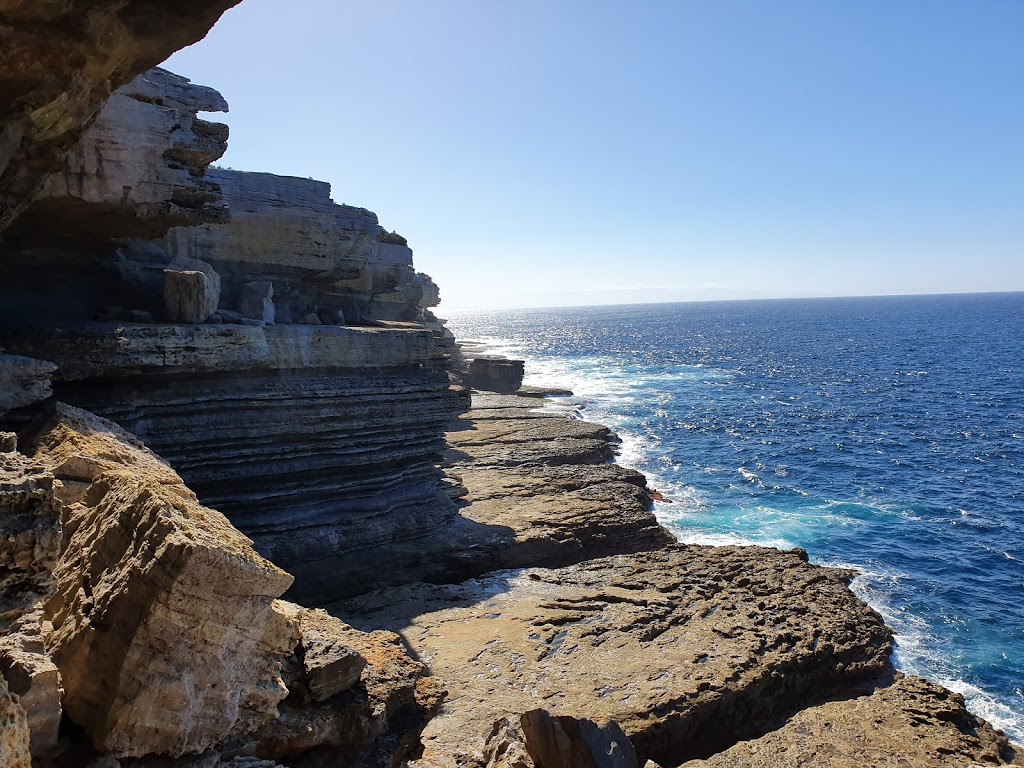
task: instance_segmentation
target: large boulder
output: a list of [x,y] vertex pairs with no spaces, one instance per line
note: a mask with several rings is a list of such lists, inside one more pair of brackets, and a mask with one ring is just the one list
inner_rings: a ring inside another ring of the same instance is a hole
[[199,504],[169,468],[114,424],[66,406],[59,409],[37,439],[39,460],[49,464],[59,479],[88,484],[79,502],[66,506],[62,553],[54,572],[57,589],[46,610],[54,628],[45,645],[59,669],[65,689],[64,707],[71,720],[85,729],[97,749],[118,755],[139,756],[151,753],[174,755],[201,752],[232,734],[249,732],[277,715],[277,703],[288,694],[281,677],[281,665],[299,639],[296,624],[273,607],[273,601],[291,585],[291,577],[252,551],[251,543],[220,514]]
[[202,323],[209,319],[217,309],[220,299],[221,280],[219,276],[212,266],[198,260],[178,257],[164,271],[164,300],[169,318],[172,322],[191,323]]

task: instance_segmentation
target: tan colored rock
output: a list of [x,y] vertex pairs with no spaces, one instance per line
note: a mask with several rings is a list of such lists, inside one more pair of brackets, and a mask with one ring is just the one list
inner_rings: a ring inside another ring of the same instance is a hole
[[350,627],[322,610],[302,610],[299,617],[300,642],[296,652],[301,656],[304,682],[314,701],[322,702],[356,685],[367,662],[352,645],[353,641],[359,644],[358,633]]
[[32,768],[29,744],[30,739],[27,716],[24,709],[20,705],[17,697],[9,693],[5,680],[0,676],[0,765],[4,768]]
[[44,630],[42,626],[42,606],[37,610],[22,617],[0,641],[0,675],[6,679],[10,690],[19,696],[21,705],[26,712],[30,735],[30,748],[33,758],[44,759],[56,753],[62,712],[61,699],[63,692],[59,672],[44,648]]
[[925,768],[1012,765],[1024,765],[1024,751],[1011,747],[1004,736],[982,720],[967,712],[961,696],[920,678],[908,676],[899,679],[891,686],[855,699],[829,702],[796,714],[781,728],[757,739],[741,742],[727,750],[706,759],[686,762],[684,768],[814,768]]
[[61,482],[90,484],[105,472],[111,470],[129,469],[152,482],[166,487],[185,499],[194,500],[195,496],[185,485],[169,464],[150,450],[137,438],[115,424],[82,409],[62,403],[57,403],[50,418],[33,438],[31,447],[36,461],[54,473]]
[[164,302],[171,322],[194,323],[202,323],[209,319],[217,309],[220,299],[220,278],[211,265],[193,259],[177,258],[164,271]]
[[233,733],[246,733],[277,714],[277,704],[287,693],[280,676],[281,663],[299,639],[295,625],[271,604],[291,583],[291,577],[255,553],[250,542],[220,514],[197,503],[165,465],[107,421],[62,408],[37,440],[41,457],[56,464],[57,470],[94,478],[81,503],[68,507],[62,554],[54,573],[58,590],[47,606],[54,630],[45,643],[62,676],[67,716],[84,728],[99,750],[127,756],[200,752]]
[[[446,692],[438,680],[427,676],[425,666],[409,657],[397,634],[381,631],[359,632],[336,620],[328,620],[321,611],[311,611],[277,600],[276,610],[305,622],[307,641],[317,629],[343,635],[347,646],[366,661],[357,684],[319,703],[303,692],[309,679],[291,685],[293,692],[280,708],[280,717],[246,736],[228,739],[218,746],[219,753],[228,756],[247,756],[286,761],[311,750],[330,759],[330,765],[399,765],[418,753],[420,732],[438,709]],[[297,670],[300,677],[306,674],[300,663]],[[300,662],[301,648],[293,661]]]
[[0,451],[0,633],[7,633],[15,622],[51,591],[53,582],[51,572],[58,554],[60,543],[59,508],[55,496],[55,478],[44,466],[15,451]]
[[561,569],[499,573],[459,585],[416,585],[376,593],[335,606],[336,614],[358,626],[381,626],[400,631],[412,649],[449,688],[451,695],[424,733],[424,760],[481,766],[484,745],[494,721],[542,707],[553,715],[618,722],[635,746],[640,759],[672,766],[689,756],[754,735],[781,714],[793,712],[833,690],[847,690],[887,670],[892,637],[877,614],[854,598],[839,573],[807,564],[805,554],[760,548],[674,546],[660,551],[596,560]]
[[554,716],[541,708],[521,714],[517,728],[504,719],[497,724],[485,748],[485,757],[489,768],[520,766],[542,768],[639,768],[634,748],[617,723],[611,722],[601,724],[568,716]]
[[187,0],[171,4],[149,0],[64,0],[60,2],[27,2],[7,0],[0,4],[3,16],[0,68],[4,78],[5,92],[0,114],[0,220],[1,231],[34,199],[43,183],[97,113],[114,89],[167,58],[173,52],[203,38],[223,12],[239,0]]

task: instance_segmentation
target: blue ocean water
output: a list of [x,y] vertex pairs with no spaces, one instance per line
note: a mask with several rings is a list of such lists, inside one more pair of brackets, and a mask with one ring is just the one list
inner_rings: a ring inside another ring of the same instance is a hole
[[970,708],[1024,744],[1024,293],[973,295],[719,302],[461,313],[448,320],[458,338],[484,340],[492,349],[527,360],[527,384],[569,386],[584,418],[613,426],[624,441],[618,461],[640,469],[672,503],[657,503],[657,516],[685,542],[752,543],[805,548],[814,562],[858,568],[853,590],[882,613],[897,635],[897,667],[938,681],[964,694]]

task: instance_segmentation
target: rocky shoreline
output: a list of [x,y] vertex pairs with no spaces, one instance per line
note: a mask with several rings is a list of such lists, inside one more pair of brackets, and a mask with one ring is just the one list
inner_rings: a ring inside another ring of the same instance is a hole
[[198,115],[229,108],[220,93],[153,66],[202,35],[233,0],[168,4],[141,0],[45,3],[0,2],[0,68],[5,74],[0,120],[0,442],[0,760],[1,768],[392,768],[406,764],[452,768],[636,768],[640,766],[1024,765],[1024,752],[965,709],[960,696],[891,668],[892,635],[879,616],[849,592],[846,572],[814,566],[799,551],[679,545],[657,521],[644,475],[613,463],[618,438],[609,429],[541,408],[546,392],[521,387],[523,364],[462,350],[432,310],[440,301],[437,285],[413,266],[411,248],[365,209],[335,203],[325,182],[210,167],[227,149],[228,128]]

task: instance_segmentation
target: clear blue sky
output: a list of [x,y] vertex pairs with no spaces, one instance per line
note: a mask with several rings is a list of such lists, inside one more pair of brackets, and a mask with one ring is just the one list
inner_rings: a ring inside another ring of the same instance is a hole
[[223,92],[231,105],[229,167],[327,179],[336,201],[372,208],[385,226],[410,238],[418,268],[436,277],[447,308],[578,304],[716,298],[1024,290],[1024,0],[544,0],[290,0],[244,0],[200,43],[175,55],[165,66]]

